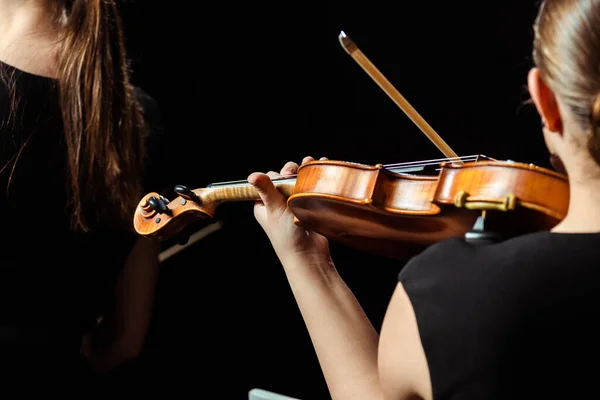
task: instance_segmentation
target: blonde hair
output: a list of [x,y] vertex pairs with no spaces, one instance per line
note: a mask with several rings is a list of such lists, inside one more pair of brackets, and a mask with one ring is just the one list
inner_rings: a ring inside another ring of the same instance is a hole
[[546,0],[542,3],[534,25],[534,46],[533,57],[542,79],[562,99],[576,117],[583,130],[589,133],[587,147],[596,162],[600,165],[600,0]]

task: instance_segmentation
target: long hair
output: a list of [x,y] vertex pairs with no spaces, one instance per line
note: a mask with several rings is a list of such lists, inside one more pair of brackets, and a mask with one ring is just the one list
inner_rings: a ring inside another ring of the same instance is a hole
[[145,125],[142,112],[130,81],[130,74],[124,41],[122,24],[115,0],[54,0],[54,19],[61,21],[62,35],[57,57],[59,96],[67,150],[68,182],[73,228],[87,231],[97,222],[109,223],[116,220],[120,226],[132,227],[131,218],[141,194],[141,182],[145,151]]
[[534,61],[544,82],[563,99],[577,118],[583,129],[588,132],[587,146],[596,163],[600,164],[600,0],[544,0],[541,5],[534,27]]

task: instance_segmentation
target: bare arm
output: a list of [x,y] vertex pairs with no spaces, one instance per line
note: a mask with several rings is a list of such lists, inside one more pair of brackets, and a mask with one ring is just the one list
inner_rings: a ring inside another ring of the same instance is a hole
[[431,398],[431,386],[426,358],[421,342],[416,319],[411,303],[402,286],[398,285],[388,309],[380,338],[355,297],[331,264],[320,268],[301,260],[285,261],[284,268],[294,295],[308,330],[333,400],[370,399],[391,399],[395,400]]
[[378,377],[377,360],[378,335],[355,297],[332,265],[321,268],[309,268],[296,262],[287,263],[285,270],[292,290],[310,335],[328,386],[333,399],[347,400],[356,399],[369,399],[376,400],[383,399]]
[[433,396],[428,363],[421,340],[416,317],[411,301],[402,284],[398,283],[388,307],[382,327],[378,353],[379,376],[385,399],[432,399]]
[[[331,261],[327,239],[319,234],[304,229],[294,223],[294,217],[287,205],[286,200],[273,185],[271,178],[297,173],[298,164],[289,161],[278,175],[272,172],[267,175],[256,173],[250,175],[248,181],[256,187],[262,201],[256,204],[254,210],[255,216],[269,238],[277,255],[281,262],[313,343],[331,395],[334,400],[368,399],[373,400],[399,400],[420,398],[426,392],[423,375],[425,359],[422,351],[415,317],[408,296],[401,297],[402,291],[397,291],[386,323],[385,348],[391,351],[379,366],[378,351],[382,349],[379,337],[357,300],[340,276]],[[303,162],[313,160],[308,156]]]
[[115,307],[112,312],[104,316],[98,326],[92,334],[84,339],[82,352],[91,362],[97,370],[102,371],[108,370],[137,356],[142,349],[152,314],[159,262],[158,263],[159,244],[144,238],[139,238],[127,258],[122,272],[117,283],[115,293]]

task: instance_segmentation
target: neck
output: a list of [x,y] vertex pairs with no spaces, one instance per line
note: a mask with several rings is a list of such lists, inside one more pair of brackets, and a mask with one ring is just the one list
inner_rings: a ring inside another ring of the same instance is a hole
[[6,35],[13,37],[19,35],[34,34],[44,34],[56,29],[53,22],[52,3],[48,0],[0,0],[0,9],[3,11],[0,14],[0,32],[3,32],[2,41],[6,40]]
[[59,31],[54,20],[50,0],[0,0],[0,51],[0,60],[6,63],[31,73],[51,76],[53,55],[55,50]]
[[591,233],[600,232],[600,179],[590,180],[586,182],[576,179],[570,179],[570,198],[568,211],[566,216],[563,221],[553,228],[552,231],[570,233]]

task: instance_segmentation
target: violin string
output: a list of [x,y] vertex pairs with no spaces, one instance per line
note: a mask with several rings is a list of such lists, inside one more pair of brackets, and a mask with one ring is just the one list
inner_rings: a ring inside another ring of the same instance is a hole
[[[433,159],[427,160],[406,162],[389,164],[383,165],[384,168],[389,169],[393,169],[405,167],[413,167],[413,168],[439,165],[445,162],[461,161],[466,162],[471,161],[475,161],[482,155],[468,155],[470,156],[465,156],[446,158]],[[208,187],[231,185],[249,184],[248,180],[235,180],[237,181],[232,181],[213,183],[207,186]],[[273,179],[274,183],[296,178],[297,174],[287,175],[285,177]]]
[[480,155],[473,155],[469,156],[465,156],[449,158],[431,159],[432,160],[419,161],[405,162],[401,163],[389,164],[384,165],[385,168],[389,168],[409,166],[426,166],[440,164],[444,162],[451,162],[460,160],[461,161],[472,161],[477,159]]
[[[465,162],[474,161],[480,156],[476,155],[471,156],[465,156],[449,158],[445,158],[435,159],[424,161],[416,161],[399,163],[387,164],[383,165],[384,168],[389,169],[393,169],[405,167],[424,167],[431,166],[440,165],[444,162],[450,162],[458,160]],[[286,175],[285,177],[273,179],[273,181],[281,181],[292,178],[297,177],[297,173],[293,175]]]

